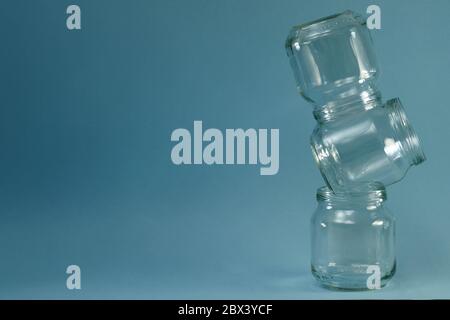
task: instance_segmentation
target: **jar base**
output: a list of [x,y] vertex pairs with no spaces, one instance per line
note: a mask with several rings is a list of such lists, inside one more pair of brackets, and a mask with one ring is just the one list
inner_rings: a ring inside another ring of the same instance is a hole
[[[370,265],[357,265],[359,266],[337,267],[316,268],[311,265],[311,271],[314,277],[319,283],[323,287],[330,290],[345,291],[361,291],[374,290],[367,287],[367,281],[370,274],[365,272]],[[396,269],[395,262],[393,266],[388,272],[382,272],[380,283],[381,288],[385,287],[389,281],[394,276]]]

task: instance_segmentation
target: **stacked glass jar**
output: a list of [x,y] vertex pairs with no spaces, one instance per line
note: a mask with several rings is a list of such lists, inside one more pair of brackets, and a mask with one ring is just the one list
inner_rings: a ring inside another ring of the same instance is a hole
[[402,179],[410,167],[422,163],[425,159],[418,137],[407,119],[403,106],[398,98],[383,102],[376,83],[379,72],[370,33],[363,18],[350,11],[293,27],[286,41],[286,49],[297,84],[298,91],[314,108],[313,112],[317,125],[311,136],[312,155],[327,185],[317,190],[318,207],[312,219],[312,273],[326,287],[345,289],[372,289],[368,281],[379,276],[379,286],[385,285],[395,272],[394,236],[395,232],[394,218],[383,206],[386,196],[385,187]]

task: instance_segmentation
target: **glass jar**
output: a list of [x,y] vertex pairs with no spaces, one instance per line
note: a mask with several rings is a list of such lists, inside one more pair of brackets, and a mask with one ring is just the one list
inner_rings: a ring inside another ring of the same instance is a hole
[[333,114],[325,113],[316,114],[318,123],[311,137],[311,146],[314,158],[318,167],[328,186],[335,191],[353,188],[361,184],[366,184],[373,181],[380,182],[384,185],[389,185],[401,180],[412,165],[418,165],[426,159],[418,137],[409,123],[399,99],[388,100],[385,105],[362,111],[357,109],[347,108]]
[[[365,290],[383,287],[395,273],[396,266],[394,242],[395,234],[395,219],[383,204],[386,199],[385,187],[378,183],[372,183],[351,192],[343,193],[334,193],[327,187],[319,188],[317,192],[318,207],[311,220],[312,236],[312,256],[311,267],[314,277],[324,286],[330,288],[354,290]],[[371,281],[374,276],[379,278]]]
[[379,71],[370,34],[364,19],[350,10],[345,12],[293,27],[288,36],[285,46],[298,88],[300,94],[318,109],[326,106],[341,105],[349,103],[363,102],[367,104],[380,98],[380,94],[376,86],[376,82]]

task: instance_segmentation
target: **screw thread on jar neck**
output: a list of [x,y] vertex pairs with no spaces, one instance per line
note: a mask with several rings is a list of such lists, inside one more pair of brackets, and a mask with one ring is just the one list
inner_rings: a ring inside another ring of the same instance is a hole
[[314,103],[315,107],[313,113],[315,119],[320,123],[324,123],[335,120],[341,117],[345,117],[351,114],[362,112],[369,110],[382,105],[382,101],[381,92],[377,89],[375,85],[371,84],[361,88],[352,88],[345,92],[335,95],[332,100],[320,103]]
[[317,200],[320,202],[324,202],[329,205],[333,206],[334,205],[350,204],[355,207],[359,204],[366,207],[372,207],[374,208],[380,206],[387,198],[385,187],[382,183],[376,182],[370,182],[372,183],[362,184],[349,188],[344,191],[335,192],[325,185],[317,190]]
[[393,126],[402,142],[403,150],[411,165],[417,165],[425,161],[426,157],[422,148],[420,140],[418,136],[413,128],[410,124],[406,116],[405,112],[401,103],[399,99],[395,98],[387,101],[385,107],[388,109],[389,113],[390,120]]

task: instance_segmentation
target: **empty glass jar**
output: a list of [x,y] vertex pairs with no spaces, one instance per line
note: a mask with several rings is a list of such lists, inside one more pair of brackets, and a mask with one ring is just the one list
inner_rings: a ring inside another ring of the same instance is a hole
[[319,122],[311,136],[311,145],[314,158],[327,184],[335,191],[351,189],[356,187],[360,184],[364,184],[375,181],[380,182],[385,185],[389,185],[402,179],[410,166],[419,164],[425,160],[425,156],[421,147],[418,137],[409,123],[399,99],[388,100],[385,105],[368,110],[359,111],[350,109],[341,110],[341,114],[332,116],[320,114],[317,118]]
[[312,238],[312,255],[311,266],[313,275],[322,285],[330,288],[356,290],[376,289],[385,285],[394,274],[396,265],[394,246],[395,230],[395,219],[383,204],[386,199],[385,189],[381,184],[371,183],[349,193],[334,193],[327,187],[319,188],[317,192],[318,207],[311,220]]
[[370,34],[366,26],[365,20],[351,11],[345,12],[293,27],[290,32],[286,41],[286,50],[297,83],[297,87],[300,93],[305,99],[313,104],[316,109],[327,107],[331,109],[335,106],[360,103],[369,104],[380,97],[375,84],[378,73],[378,67]]
[[314,115],[318,123],[311,137],[311,146],[315,160],[328,186],[334,190],[346,189],[377,180],[386,186],[402,179],[411,165],[418,165],[426,159],[419,140],[408,120],[398,98],[383,103],[376,85],[377,76],[379,72],[371,38],[364,19],[350,11],[341,13],[292,28],[286,42],[286,49],[292,67],[299,91],[304,98],[314,106]]

